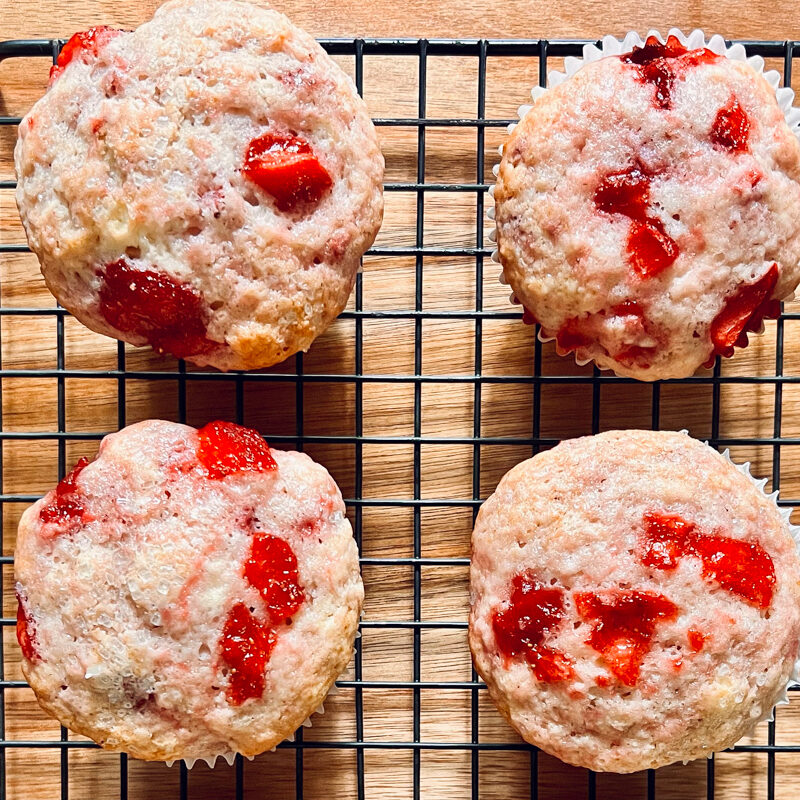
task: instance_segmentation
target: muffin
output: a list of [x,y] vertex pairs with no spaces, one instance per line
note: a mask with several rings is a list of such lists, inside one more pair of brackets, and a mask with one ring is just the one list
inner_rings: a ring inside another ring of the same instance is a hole
[[800,563],[787,518],[746,471],[704,444],[677,432],[614,431],[563,443],[524,462],[508,472],[478,514],[472,538],[470,644],[475,664],[500,712],[526,740],[569,763],[601,771],[629,772],[697,758],[732,745],[783,698],[800,648]]
[[346,305],[363,254],[373,241],[381,222],[383,160],[371,120],[353,84],[314,40],[276,11],[232,0],[173,0],[160,7],[152,20],[130,33],[100,27],[71,37],[53,69],[50,88],[22,121],[15,153],[18,206],[31,248],[38,256],[46,283],[58,301],[88,327],[100,333],[223,370],[266,367],[310,346]]
[[781,300],[790,296],[800,280],[800,143],[789,127],[770,84],[746,62],[733,60],[704,48],[688,50],[672,35],[664,45],[654,37],[632,51],[587,63],[570,78],[542,94],[516,126],[504,148],[495,189],[497,252],[507,281],[545,337],[555,338],[557,351],[640,380],[687,377],[719,356],[731,356],[736,346],[747,346],[748,333],[760,330],[763,319],[779,316]]
[[260,754],[291,734],[317,708],[351,657],[363,596],[357,549],[339,490],[327,471],[304,454],[271,450],[256,431],[219,421],[198,430],[184,425],[150,419],[103,438],[96,460],[82,459],[57,487],[25,511],[20,523],[15,556],[16,589],[19,602],[17,633],[23,656],[22,669],[42,708],[68,727],[106,747],[148,760],[204,759]]

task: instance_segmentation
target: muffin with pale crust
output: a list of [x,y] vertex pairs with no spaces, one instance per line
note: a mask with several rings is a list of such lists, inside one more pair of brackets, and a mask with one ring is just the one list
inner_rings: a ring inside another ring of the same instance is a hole
[[357,549],[339,489],[325,469],[304,454],[271,450],[256,431],[220,421],[198,429],[151,419],[105,437],[95,460],[82,459],[55,489],[25,511],[20,523],[15,556],[18,638],[23,654],[22,669],[43,709],[76,732],[89,736],[102,746],[148,760],[205,759],[261,754],[292,734],[317,708],[351,657],[363,596]]
[[232,0],[171,0],[158,9],[153,19],[131,33],[102,27],[74,35],[66,44],[51,75],[51,86],[21,122],[16,150],[17,201],[30,246],[38,256],[47,285],[62,304],[91,329],[110,336],[223,370],[266,367],[310,346],[347,304],[361,258],[376,236],[382,217],[383,160],[374,128],[352,82],[312,38],[274,10]]
[[713,449],[678,432],[615,431],[565,442],[518,465],[507,474],[479,511],[472,538],[470,642],[475,664],[500,712],[527,741],[567,762],[600,771],[629,772],[702,757],[734,744],[783,699],[800,647],[800,562],[787,520],[757,482]]
[[664,45],[652,36],[641,48],[589,62],[568,79],[538,96],[505,145],[495,190],[498,257],[516,297],[540,325],[543,336],[555,339],[557,351],[640,380],[682,378],[747,344],[749,334],[780,313],[780,301],[791,295],[800,280],[800,143],[788,125],[770,84],[749,65],[703,48],[688,50],[673,36]]

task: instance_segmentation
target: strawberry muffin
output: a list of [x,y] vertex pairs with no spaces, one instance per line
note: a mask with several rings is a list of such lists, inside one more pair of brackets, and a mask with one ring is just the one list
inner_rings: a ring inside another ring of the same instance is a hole
[[470,641],[475,664],[500,712],[525,739],[569,763],[601,771],[629,772],[702,757],[734,744],[783,699],[800,648],[800,561],[785,513],[762,490],[763,484],[708,446],[677,432],[613,431],[596,436],[570,440],[515,467],[502,480],[477,517],[472,539]]
[[315,711],[351,657],[363,596],[357,550],[339,490],[327,471],[304,454],[271,450],[256,431],[218,421],[199,429],[151,419],[105,437],[94,462],[83,458],[55,489],[25,511],[20,523],[15,558],[18,639],[23,653],[23,671],[43,709],[76,732],[89,736],[103,747],[150,760],[232,758],[236,752],[250,757],[276,746]]
[[159,8],[153,19],[132,32],[99,27],[72,36],[52,69],[49,89],[21,122],[16,150],[17,202],[30,246],[38,256],[45,280],[56,299],[92,330],[222,370],[267,367],[308,346],[346,306],[363,253],[374,240],[382,219],[382,179],[384,163],[367,109],[351,81],[313,39],[274,10],[232,0],[172,0]]
[[800,143],[789,127],[771,86],[751,66],[705,49],[686,50],[673,35],[664,44],[651,36],[641,48],[585,64],[575,75],[536,99],[505,145],[495,190],[498,255],[505,277],[530,316],[541,324],[542,336],[555,338],[557,351],[640,380],[688,377],[718,356],[732,356],[735,346],[746,346],[749,332],[760,331],[763,319],[779,316],[781,300],[791,295],[800,280]]

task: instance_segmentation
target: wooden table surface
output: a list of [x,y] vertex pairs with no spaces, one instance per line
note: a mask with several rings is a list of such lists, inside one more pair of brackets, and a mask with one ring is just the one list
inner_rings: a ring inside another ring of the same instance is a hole
[[[414,425],[415,381],[306,380],[298,403],[294,360],[266,372],[291,376],[266,382],[188,379],[164,380],[92,376],[118,367],[116,343],[91,333],[68,316],[64,321],[64,353],[58,354],[55,315],[2,316],[2,430],[32,437],[4,440],[2,491],[7,495],[40,494],[56,483],[60,451],[56,437],[34,438],[41,432],[67,431],[61,454],[67,464],[95,451],[97,435],[146,417],[185,418],[194,425],[244,409],[244,420],[270,437],[311,435],[304,449],[328,466],[349,499],[358,494],[355,465],[360,452],[362,498],[415,498],[414,449],[421,463],[417,496],[441,505],[365,505],[361,513],[367,622],[414,620],[414,566],[380,559],[468,558],[473,497],[485,498],[505,471],[532,453],[531,444],[472,444],[474,435],[530,440],[535,415],[542,438],[558,439],[592,432],[592,405],[599,407],[599,429],[652,426],[654,389],[649,385],[604,383],[595,394],[591,384],[502,380],[533,374],[534,333],[516,319],[483,320],[481,373],[498,379],[476,383],[476,320],[429,319],[421,322],[423,375],[461,377],[457,382],[427,380],[419,385],[420,420]],[[587,37],[675,25],[749,39],[800,39],[800,17],[796,2],[617,1],[467,3],[462,0],[375,0],[365,3],[289,0],[281,9],[318,37]],[[777,324],[770,322],[765,334],[721,369],[724,376],[761,376],[764,382],[712,384],[666,384],[657,389],[657,424],[703,437],[713,435],[712,414],[718,401],[719,437],[745,443],[731,448],[737,460],[751,459],[755,473],[769,478],[778,467],[783,497],[800,498],[800,456],[792,445],[774,446],[773,437],[800,440],[800,396],[797,383],[775,388]],[[364,627],[362,643],[364,681],[469,682],[472,677],[464,627],[421,629]],[[120,756],[78,746],[60,753],[52,748],[4,749],[8,798],[63,798],[61,779],[66,763],[69,798],[106,798],[120,794]],[[286,748],[243,764],[244,797],[295,798],[300,771],[304,798],[355,798],[358,793],[355,750],[313,747],[302,754]],[[0,38],[63,37],[94,24],[134,27],[153,13],[157,0],[2,0]],[[480,742],[520,742],[491,706],[484,690],[423,688],[419,692],[421,742],[470,742],[474,732],[470,701],[478,699]],[[800,758],[797,753],[725,753],[716,758],[715,785],[717,798],[767,798],[769,769],[773,769],[776,798],[798,797]],[[415,319],[410,315],[359,322],[365,375],[414,376]],[[364,94],[374,116],[413,117],[418,113],[416,57],[366,57]],[[478,103],[476,58],[428,59],[427,113],[436,117],[473,117]],[[475,310],[475,258],[442,256],[423,259],[422,302],[425,310]],[[476,246],[476,194],[426,192],[424,245],[455,248]],[[415,258],[368,256],[363,269],[363,309],[407,312],[415,303]],[[413,690],[371,686],[362,689],[364,738],[373,744],[413,740]],[[476,182],[476,129],[430,129],[426,139],[426,182]],[[467,609],[467,568],[456,563],[420,566],[421,620],[465,622]],[[421,796],[427,800],[471,797],[472,752],[430,749],[420,750]],[[528,752],[479,750],[477,778],[481,799],[529,797],[532,759]],[[537,77],[536,58],[489,58],[485,114],[495,118],[510,118]],[[410,749],[364,749],[364,790],[367,798],[411,798],[414,757]],[[53,308],[31,254],[0,254],[0,306]],[[47,66],[41,59],[0,62],[0,116],[22,115],[45,89]],[[340,319],[312,348],[303,363],[303,375],[354,374],[356,320]],[[40,712],[28,688],[4,690],[5,739],[57,741],[60,728]],[[179,797],[180,770],[131,760],[122,766],[130,798]],[[340,688],[304,739],[319,742],[355,739],[355,688]],[[587,797],[588,774],[542,754],[536,762],[539,798]],[[417,129],[381,127],[380,134],[387,161],[387,182],[415,182]],[[378,246],[414,246],[416,193],[391,192]],[[707,797],[707,764],[663,768],[655,775],[656,798]],[[235,769],[196,767],[188,776],[189,798],[234,798]],[[597,777],[596,797],[647,797],[647,775]],[[10,188],[0,189],[0,244],[24,243]],[[800,701],[780,709],[775,734],[778,745],[800,745]],[[800,377],[800,322],[784,322],[783,374]],[[496,267],[486,260],[483,286],[485,310],[508,312],[507,289],[496,284]],[[127,347],[126,367],[139,372],[175,370],[176,363]],[[543,375],[591,376],[544,345],[541,350]],[[13,554],[15,527],[25,503],[7,502],[2,509],[3,555]],[[11,626],[4,627],[4,678],[20,680],[19,654]],[[0,128],[0,180],[11,179],[15,127]],[[502,130],[486,129],[484,180],[490,181]],[[4,618],[14,615],[12,565],[3,564]],[[363,404],[363,434],[370,438],[356,449],[356,399]],[[67,370],[82,370],[81,377],[56,377],[60,356]],[[744,742],[767,744],[765,723]],[[413,444],[413,436],[447,438],[448,443]],[[16,376],[7,370],[50,370],[47,376]],[[414,676],[414,637],[420,649],[419,675]],[[315,435],[343,437],[340,443],[314,442]],[[387,435],[401,439],[393,444],[370,441]],[[479,481],[473,487],[473,469],[480,458]],[[59,393],[63,393],[64,416],[57,414]],[[338,61],[352,74],[352,58]]]
[[[462,0],[404,0],[374,0],[362,3],[308,0],[292,0],[277,7],[315,36],[374,37],[450,37],[522,38],[597,37],[607,34],[619,35],[629,30],[672,27],[693,28],[698,27],[734,38],[800,39],[800,16],[792,0],[756,0],[746,3],[728,0],[682,2],[674,0],[621,0],[611,3],[600,0],[579,0],[570,3],[517,0],[481,3]],[[96,24],[100,20],[105,24],[132,27],[147,19],[161,3],[157,0],[5,0],[0,32],[3,38],[62,36],[72,30]]]

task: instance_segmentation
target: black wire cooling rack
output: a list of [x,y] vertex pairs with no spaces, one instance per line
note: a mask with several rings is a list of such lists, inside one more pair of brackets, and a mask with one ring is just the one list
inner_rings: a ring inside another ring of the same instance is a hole
[[[279,746],[295,753],[295,798],[304,798],[304,753],[317,748],[348,750],[355,753],[356,777],[354,795],[359,799],[391,795],[371,792],[365,785],[365,753],[378,748],[412,753],[409,794],[416,800],[425,793],[421,782],[422,752],[439,750],[467,752],[470,759],[469,784],[459,796],[481,797],[480,754],[489,751],[522,751],[529,755],[529,797],[540,797],[540,762],[538,750],[519,742],[487,742],[481,740],[479,698],[485,688],[473,670],[470,681],[422,681],[422,631],[438,628],[466,629],[466,622],[427,622],[422,618],[423,567],[468,565],[468,558],[423,558],[421,516],[424,508],[458,506],[472,509],[473,519],[481,502],[481,448],[490,445],[525,445],[536,451],[555,444],[558,439],[541,435],[540,415],[542,388],[548,385],[588,384],[591,388],[591,432],[600,431],[600,392],[602,385],[636,383],[594,370],[591,374],[544,375],[542,343],[535,341],[530,375],[484,375],[482,362],[484,321],[520,319],[517,310],[484,310],[484,266],[491,252],[485,241],[486,182],[484,149],[486,129],[506,127],[513,119],[486,119],[487,65],[493,57],[536,59],[540,85],[547,83],[548,60],[580,55],[585,41],[511,40],[423,40],[331,39],[320,42],[331,55],[353,58],[355,85],[363,93],[365,57],[378,56],[417,61],[418,103],[416,116],[377,118],[374,124],[416,129],[416,182],[386,183],[385,191],[407,193],[416,198],[416,227],[413,247],[375,247],[368,255],[413,258],[414,309],[390,311],[364,311],[362,274],[357,277],[354,310],[342,314],[354,324],[354,368],[351,374],[312,374],[304,372],[302,354],[296,358],[294,371],[225,374],[188,370],[181,361],[175,371],[127,371],[125,346],[118,343],[116,369],[101,371],[67,369],[65,358],[65,311],[59,307],[28,308],[0,306],[0,317],[55,317],[57,344],[56,369],[6,369],[0,363],[0,390],[9,379],[47,377],[57,382],[57,430],[28,432],[9,430],[0,424],[0,444],[14,440],[51,440],[57,447],[59,477],[68,470],[66,443],[78,439],[100,439],[102,434],[69,433],[67,422],[65,384],[67,378],[104,378],[118,381],[117,425],[126,425],[126,380],[171,381],[178,383],[177,420],[187,420],[187,382],[199,380],[233,384],[236,421],[244,421],[245,386],[257,382],[290,382],[294,388],[297,433],[263,430],[268,440],[302,448],[306,444],[345,444],[354,447],[354,492],[347,501],[360,549],[364,508],[405,506],[413,512],[413,556],[401,558],[362,558],[362,565],[389,564],[408,567],[413,571],[413,607],[411,618],[395,622],[363,621],[362,628],[406,629],[413,637],[413,673],[411,681],[368,681],[363,679],[363,644],[357,640],[353,680],[340,680],[337,686],[354,690],[355,736],[352,740],[304,741],[301,728],[295,741]],[[774,374],[759,377],[722,374],[719,360],[710,374],[669,383],[706,385],[712,391],[710,441],[713,446],[772,447],[772,487],[780,488],[781,446],[800,443],[781,434],[783,386],[800,383],[800,376],[784,375],[784,321],[800,319],[800,313],[785,313],[776,323]],[[426,113],[428,58],[436,56],[469,58],[477,62],[477,105],[473,118],[431,118]],[[726,438],[720,436],[721,387],[727,384],[766,384],[774,386],[773,436]],[[432,375],[423,373],[423,320],[466,320],[474,325],[474,370],[472,375]],[[462,444],[472,448],[472,498],[466,500],[428,499],[421,494],[422,448],[423,444]],[[473,388],[472,436],[441,439],[422,435],[422,390],[425,383],[465,383]],[[413,447],[413,499],[363,498],[363,446],[404,443]],[[401,319],[413,322],[414,374],[372,374],[364,371],[363,322],[380,319]],[[426,183],[426,133],[432,128],[469,128],[475,133],[476,169],[475,183]],[[473,309],[428,311],[423,308],[423,277],[426,258],[445,256],[474,259],[475,287]],[[425,192],[453,192],[474,196],[474,245],[462,247],[433,247],[426,244]],[[371,436],[364,434],[364,387],[370,383],[403,382],[413,387],[413,437]],[[532,385],[531,436],[493,437],[482,435],[481,396],[484,386],[494,383]],[[354,395],[353,436],[305,435],[303,428],[304,386],[315,383],[351,383]],[[0,771],[0,800],[7,796],[8,751],[45,747],[60,753],[60,786],[53,790],[64,800],[70,795],[70,750],[95,746],[61,729],[60,741],[12,740],[6,737],[6,691],[26,686],[23,681],[6,679],[3,651],[0,647]],[[470,693],[470,741],[425,742],[421,737],[421,705],[424,692],[456,689]],[[364,735],[364,693],[380,688],[409,690],[413,696],[410,740],[374,741]],[[776,744],[776,723],[770,722],[766,744],[738,745],[732,751],[766,755],[766,771],[749,778],[748,792],[758,783],[757,795],[776,798],[776,755],[800,752],[800,744]],[[790,86],[793,60],[800,58],[800,41],[747,41],[748,54],[782,60],[784,84]],[[56,59],[64,40],[53,40],[0,41],[0,60],[18,58]],[[237,800],[245,795],[245,764],[238,756],[233,769],[231,793]],[[651,419],[653,429],[660,427],[662,383],[652,384]],[[587,771],[583,786],[568,796],[598,797],[598,777]],[[39,495],[7,493],[2,485],[0,516],[8,504],[28,504]],[[119,798],[128,798],[129,759],[119,755]],[[704,792],[708,799],[715,797],[715,758],[707,761]],[[179,798],[191,797],[191,774],[180,764]],[[657,797],[657,776],[650,770],[642,795],[650,800]],[[24,245],[0,243],[0,259],[29,250]],[[3,579],[8,583],[13,557],[2,554]],[[0,116],[0,126],[16,126],[20,119]],[[0,189],[13,192],[15,181],[3,180]],[[780,499],[781,506],[796,506],[800,499]],[[15,618],[2,618],[6,630],[14,626]]]

